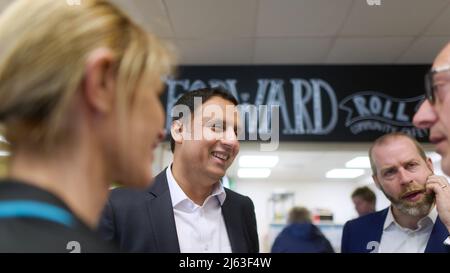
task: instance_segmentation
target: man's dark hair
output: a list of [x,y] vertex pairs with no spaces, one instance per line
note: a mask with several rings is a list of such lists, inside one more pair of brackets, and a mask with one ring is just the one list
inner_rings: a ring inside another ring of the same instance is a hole
[[359,197],[365,201],[371,203],[375,205],[376,203],[376,196],[372,190],[369,187],[366,186],[355,189],[351,196],[352,198],[357,197]]
[[[231,102],[235,105],[239,104],[237,100],[230,92],[225,89],[218,87],[213,88],[204,88],[191,91],[187,92],[180,97],[173,106],[174,108],[178,105],[184,105],[188,107],[192,115],[195,111],[194,98],[201,98],[202,104],[203,104],[213,97],[220,97]],[[175,149],[175,141],[170,133],[170,143],[172,154]],[[172,122],[178,120],[183,117],[181,116],[177,117],[172,117]]]

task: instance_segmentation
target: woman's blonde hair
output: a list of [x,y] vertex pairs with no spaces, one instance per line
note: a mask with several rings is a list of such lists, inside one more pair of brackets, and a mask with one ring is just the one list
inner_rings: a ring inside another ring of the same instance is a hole
[[0,121],[4,127],[6,136],[12,145],[26,143],[48,148],[67,138],[67,116],[76,92],[83,80],[87,57],[94,49],[107,48],[114,54],[117,77],[116,96],[120,113],[124,114],[142,77],[155,81],[154,85],[161,84],[162,78],[173,68],[173,55],[159,39],[153,35],[145,32],[121,11],[109,2],[100,0],[82,0],[79,5],[69,5],[66,0],[18,0],[6,9],[0,17]]

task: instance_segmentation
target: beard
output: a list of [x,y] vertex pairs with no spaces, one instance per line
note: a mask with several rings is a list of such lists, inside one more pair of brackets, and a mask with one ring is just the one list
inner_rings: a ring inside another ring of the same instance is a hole
[[[398,197],[392,196],[386,193],[382,187],[380,187],[385,196],[391,201],[392,205],[396,208],[401,212],[407,215],[415,217],[427,215],[431,209],[435,201],[435,196],[434,192],[427,193],[425,185],[422,186],[417,183],[413,183],[416,185],[411,185],[406,188],[400,193]],[[418,191],[418,190],[422,192],[423,195],[421,199],[413,202],[402,198],[403,197],[414,191]]]

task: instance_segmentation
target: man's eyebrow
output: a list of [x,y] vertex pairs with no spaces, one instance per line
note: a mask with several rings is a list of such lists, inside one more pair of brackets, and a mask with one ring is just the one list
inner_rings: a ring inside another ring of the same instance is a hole
[[381,174],[382,173],[390,170],[393,170],[397,167],[391,166],[387,167],[385,167],[380,169]]
[[409,160],[408,160],[404,162],[403,163],[402,165],[413,163],[416,163],[420,161],[417,159],[411,159]]

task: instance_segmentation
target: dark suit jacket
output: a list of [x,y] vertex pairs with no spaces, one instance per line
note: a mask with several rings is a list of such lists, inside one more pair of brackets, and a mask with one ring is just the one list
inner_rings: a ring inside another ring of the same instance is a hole
[[[100,235],[106,240],[112,240],[119,244],[122,251],[137,252],[166,253],[179,253],[180,251],[170,193],[166,176],[166,169],[156,177],[153,185],[146,192],[123,188],[113,189],[99,224]],[[259,253],[259,247],[255,215],[253,202],[248,198],[226,188],[226,199],[222,206],[222,213],[233,253]]]
[[[375,242],[379,243],[381,240],[384,224],[389,208],[349,221],[344,226],[341,247],[341,253],[367,253],[371,252],[370,242]],[[426,253],[449,253],[450,248],[442,243],[449,235],[448,231],[441,221],[439,217],[437,217],[425,250]]]

